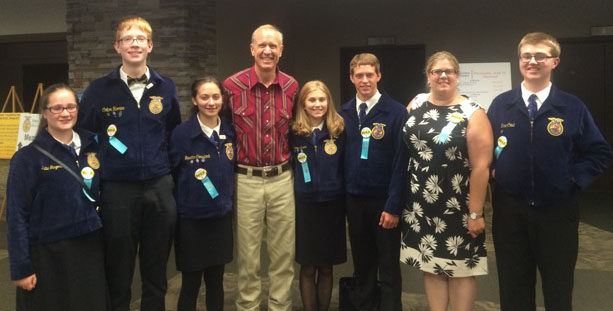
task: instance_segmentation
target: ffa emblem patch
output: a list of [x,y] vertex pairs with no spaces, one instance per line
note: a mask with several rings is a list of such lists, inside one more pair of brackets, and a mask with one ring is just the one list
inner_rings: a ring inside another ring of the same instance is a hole
[[337,151],[337,147],[335,143],[334,144],[334,139],[329,139],[327,140],[323,140],[325,141],[324,150],[328,155],[334,155]]
[[150,96],[151,101],[150,101],[149,105],[149,109],[151,113],[155,114],[159,114],[162,110],[163,108],[162,101],[163,97],[159,96]]
[[564,119],[551,117],[547,119],[551,120],[547,126],[547,130],[550,135],[555,136],[559,136],[563,133],[564,129],[563,125],[562,124],[563,120]]
[[94,169],[99,169],[100,165],[100,163],[96,156],[96,153],[88,153],[87,156],[87,161],[88,165]]
[[379,139],[383,138],[385,134],[384,129],[384,127],[387,125],[380,123],[373,123],[372,136],[375,139]]
[[31,128],[31,123],[30,118],[31,117],[27,116],[25,118],[24,116],[24,121],[22,127],[23,131],[27,133],[29,132]]
[[232,143],[226,143],[225,146],[226,146],[226,150],[225,150],[227,157],[229,160],[233,160],[234,155],[234,151],[232,147]]

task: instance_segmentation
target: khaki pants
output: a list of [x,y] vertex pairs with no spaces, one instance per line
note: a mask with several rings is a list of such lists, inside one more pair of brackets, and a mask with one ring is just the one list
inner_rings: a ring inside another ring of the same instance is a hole
[[267,244],[267,250],[270,261],[268,274],[270,281],[268,304],[268,310],[291,310],[292,306],[291,297],[291,287],[294,276],[295,228],[295,210],[292,172],[289,170],[273,177],[261,177],[237,174],[236,210],[237,216],[237,233],[238,297],[236,302],[237,310],[259,310],[261,295],[260,264],[260,254],[264,230],[266,230]]

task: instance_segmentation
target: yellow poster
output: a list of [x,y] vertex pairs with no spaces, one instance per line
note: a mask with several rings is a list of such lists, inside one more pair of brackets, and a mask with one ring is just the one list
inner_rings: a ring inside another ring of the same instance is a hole
[[32,142],[36,134],[40,118],[40,114],[20,113],[0,113],[0,159],[9,159],[12,157],[16,150]]
[[16,150],[16,146],[17,140],[20,121],[20,113],[0,113],[0,159],[10,159]]

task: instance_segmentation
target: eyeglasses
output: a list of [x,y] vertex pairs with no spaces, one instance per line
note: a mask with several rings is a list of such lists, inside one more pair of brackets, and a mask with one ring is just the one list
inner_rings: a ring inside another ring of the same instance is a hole
[[525,63],[529,63],[534,57],[534,60],[538,63],[542,63],[551,58],[556,58],[556,57],[543,54],[538,54],[534,55],[528,54],[522,54],[520,57],[521,62]]
[[444,69],[446,70],[441,69],[437,69],[435,70],[431,70],[429,73],[432,75],[436,76],[440,76],[444,73],[446,76],[455,75],[459,72],[454,69]]
[[68,105],[65,107],[57,105],[58,106],[47,107],[43,109],[45,109],[51,111],[51,113],[55,114],[59,114],[63,112],[65,110],[70,113],[73,113],[77,111],[78,107],[78,105]]
[[140,36],[136,37],[127,37],[119,39],[118,42],[123,45],[131,45],[129,44],[143,45],[147,44],[149,41],[149,39],[143,36]]

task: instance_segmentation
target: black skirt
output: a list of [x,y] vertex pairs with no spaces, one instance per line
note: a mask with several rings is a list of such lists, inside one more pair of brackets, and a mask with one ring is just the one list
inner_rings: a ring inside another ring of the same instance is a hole
[[346,262],[346,245],[345,214],[344,199],[330,201],[321,203],[309,203],[296,201],[296,261],[301,264],[306,265],[334,265]]
[[193,272],[200,271],[208,267],[229,263],[233,258],[233,245],[232,212],[221,217],[204,219],[190,219],[180,218],[177,222],[177,228],[175,240],[175,253],[177,270],[185,272]]
[[84,310],[93,311],[107,311],[108,297],[104,266],[104,250],[102,232],[98,230],[81,236],[47,244],[37,245],[30,247],[30,254],[37,281],[34,289],[30,292],[17,287],[16,300],[17,310],[24,311],[44,310],[49,311],[80,311]]

